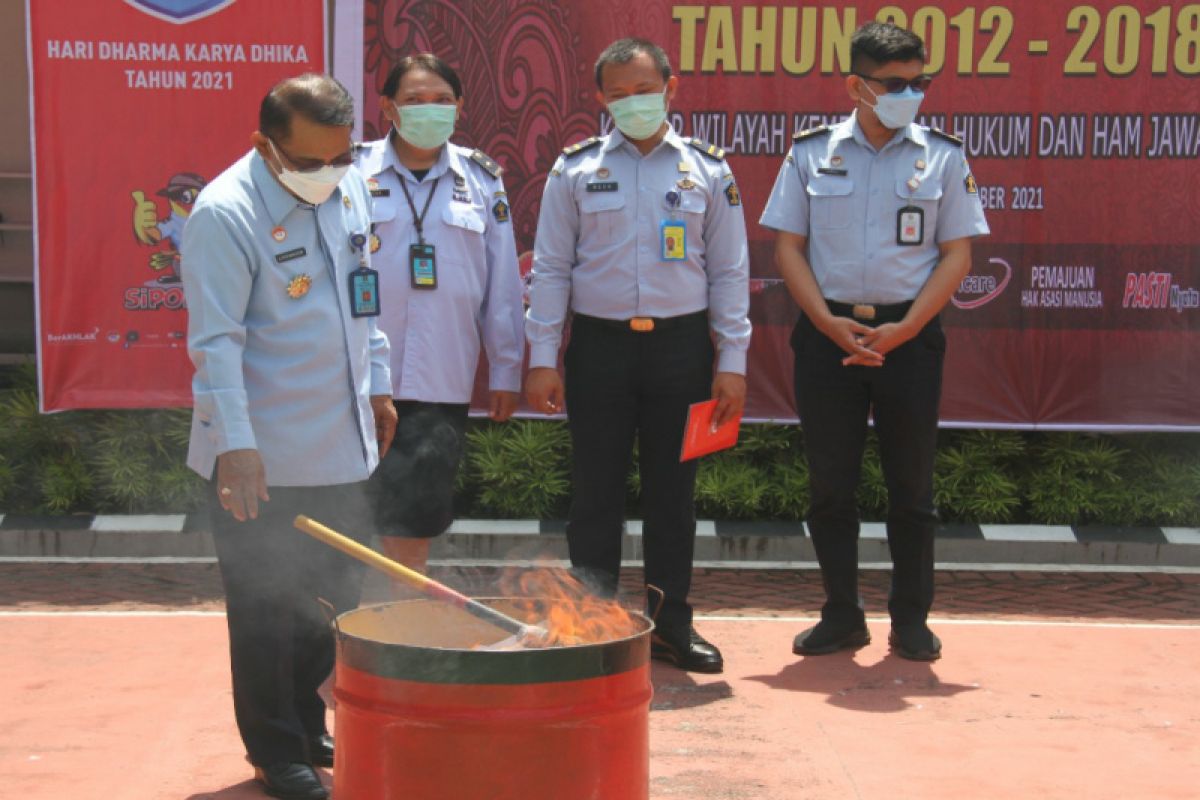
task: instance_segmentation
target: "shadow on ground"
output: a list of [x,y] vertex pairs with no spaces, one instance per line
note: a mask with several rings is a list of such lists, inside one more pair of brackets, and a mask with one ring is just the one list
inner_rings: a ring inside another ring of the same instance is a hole
[[747,680],[756,681],[774,689],[824,695],[828,704],[848,710],[877,713],[895,713],[920,705],[921,698],[948,697],[979,689],[979,685],[967,685],[942,682],[937,675],[935,664],[906,661],[890,654],[873,664],[861,664],[853,652],[843,651],[829,655],[804,657],[786,666],[776,674],[748,676]]

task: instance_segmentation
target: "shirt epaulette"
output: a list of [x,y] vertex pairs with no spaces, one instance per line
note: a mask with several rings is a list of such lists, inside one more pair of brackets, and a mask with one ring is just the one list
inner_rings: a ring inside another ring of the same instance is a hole
[[504,169],[493,159],[480,150],[476,149],[470,154],[470,159],[479,165],[494,178],[499,178]]
[[951,143],[958,147],[963,147],[964,143],[962,139],[956,136],[936,128],[931,127],[927,130],[935,136]]
[[821,125],[816,127],[807,129],[794,133],[792,138],[796,142],[801,142],[814,137],[831,132],[831,128],[826,125]]
[[725,151],[721,148],[695,137],[688,137],[683,140],[692,147],[708,157],[719,162],[724,160],[725,156]]
[[602,141],[600,137],[594,136],[564,148],[562,154],[566,157],[570,157],[599,145]]

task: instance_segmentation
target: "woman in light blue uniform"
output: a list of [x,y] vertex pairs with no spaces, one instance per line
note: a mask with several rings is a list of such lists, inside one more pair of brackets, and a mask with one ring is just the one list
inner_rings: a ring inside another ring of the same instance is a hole
[[448,528],[453,518],[453,490],[481,349],[487,356],[490,418],[506,421],[516,409],[524,350],[522,293],[509,206],[498,164],[483,153],[448,142],[463,104],[461,80],[450,66],[431,53],[404,58],[389,71],[379,105],[393,127],[385,138],[362,146],[356,163],[367,179],[372,198],[372,262],[380,274],[381,327],[390,339],[393,398],[400,418],[394,445],[371,480],[378,530],[385,553],[415,569],[424,569],[431,539]]

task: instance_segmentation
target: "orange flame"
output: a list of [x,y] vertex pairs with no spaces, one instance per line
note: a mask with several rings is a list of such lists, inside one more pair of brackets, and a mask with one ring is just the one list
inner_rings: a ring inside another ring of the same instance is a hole
[[640,629],[637,618],[615,600],[597,597],[589,592],[580,581],[563,568],[544,567],[507,574],[501,580],[505,593],[514,597],[531,598],[518,602],[518,610],[527,622],[543,627],[549,635],[541,646],[568,646],[599,643],[635,635]]

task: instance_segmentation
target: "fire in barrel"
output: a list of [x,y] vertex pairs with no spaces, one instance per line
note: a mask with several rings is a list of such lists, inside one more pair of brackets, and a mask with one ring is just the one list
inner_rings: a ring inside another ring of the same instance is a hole
[[412,800],[416,798],[453,798],[457,800],[647,800],[649,791],[648,714],[652,690],[649,671],[650,620],[613,602],[590,597],[564,571],[535,570],[507,588],[520,596],[470,601],[513,623],[501,623],[446,596],[363,607],[338,616],[335,681],[337,757],[334,772],[334,796],[343,800]]

